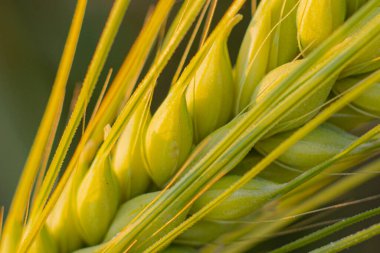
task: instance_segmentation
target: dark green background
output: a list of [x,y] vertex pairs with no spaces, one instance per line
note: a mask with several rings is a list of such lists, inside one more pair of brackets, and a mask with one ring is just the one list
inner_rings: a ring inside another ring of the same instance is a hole
[[[75,6],[75,0],[0,0],[0,171],[0,205],[4,205],[7,210],[19,176],[35,134],[50,92]],[[91,0],[89,3],[79,44],[67,91],[67,97],[62,118],[63,123],[67,121],[68,107],[75,84],[82,80],[113,1],[109,0]],[[114,68],[115,73],[142,25],[148,6],[154,2],[150,0],[132,0],[126,16],[99,82],[102,83],[109,68]],[[234,30],[230,38],[229,44],[232,61],[236,58],[237,51],[246,26],[249,21],[249,6],[247,5],[242,12],[245,18]],[[160,79],[155,105],[166,92],[170,78],[181,54],[177,53]],[[341,202],[353,199],[376,194],[375,182],[370,186],[364,187],[342,198]],[[380,245],[376,238],[364,244],[354,248],[351,252],[375,252],[376,245]],[[340,211],[335,217],[343,217],[359,210],[364,210],[375,203],[371,203],[354,207],[349,211]],[[231,1],[220,0],[217,14],[218,18]],[[182,1],[178,1],[177,9]]]

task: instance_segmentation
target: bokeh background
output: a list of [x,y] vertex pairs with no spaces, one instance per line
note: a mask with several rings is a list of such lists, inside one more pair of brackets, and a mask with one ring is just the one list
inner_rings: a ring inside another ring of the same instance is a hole
[[[45,0],[0,0],[0,205],[4,206],[7,211],[24,163],[36,132],[48,98],[58,65],[76,2],[75,0],[57,0],[53,1]],[[69,113],[68,109],[75,85],[82,81],[113,1],[109,0],[91,0],[89,3],[79,44],[67,91],[67,96],[61,122],[65,124]],[[100,87],[109,68],[118,69],[143,23],[145,14],[154,0],[132,0],[103,72],[100,78]],[[235,58],[245,29],[249,21],[250,7],[248,3],[242,11],[244,19],[234,30],[230,37],[229,44],[232,62]],[[181,53],[177,53],[160,78],[154,107],[166,93],[173,73]],[[377,194],[376,182],[373,182],[343,197],[338,201],[347,201]],[[368,208],[377,204],[372,202],[353,207],[354,208],[340,210],[324,219],[340,218]],[[376,246],[380,246],[379,240],[375,238],[350,250],[352,252],[376,252]],[[221,0],[216,15],[216,20],[232,1]],[[177,2],[177,9],[182,1]],[[185,47],[183,44],[178,52]],[[353,230],[347,230],[344,235]],[[331,240],[339,236],[328,238]]]

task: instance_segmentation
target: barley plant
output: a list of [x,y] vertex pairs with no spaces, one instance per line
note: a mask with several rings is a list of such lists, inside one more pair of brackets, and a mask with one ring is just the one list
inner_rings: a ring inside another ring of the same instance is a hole
[[[87,6],[87,0],[78,0],[50,98],[4,223],[1,239],[1,253],[48,252],[116,252],[292,252],[296,250],[318,252],[339,252],[380,234],[380,224],[373,220],[364,228],[334,238],[326,237],[359,222],[380,215],[380,206],[351,216],[320,224],[310,231],[304,228],[324,219],[319,214],[325,210],[339,210],[336,199],[375,177],[380,171],[380,0],[293,0],[231,1],[221,18],[215,17],[218,0],[158,0],[147,15],[144,25],[120,68],[103,83],[98,76],[108,71],[104,65],[129,4],[129,0],[115,0],[62,135],[56,135],[64,100],[67,83]],[[159,78],[175,52],[182,55],[172,79],[170,90],[157,109],[152,109],[155,91],[160,88]],[[250,20],[236,58],[231,60],[228,42],[236,39],[230,34],[242,19]],[[305,231],[293,240],[278,240],[278,236],[293,231]],[[96,86],[103,87],[98,98],[91,97]],[[251,8],[251,17],[239,14],[242,8]],[[180,44],[186,46],[183,52],[176,50]]]

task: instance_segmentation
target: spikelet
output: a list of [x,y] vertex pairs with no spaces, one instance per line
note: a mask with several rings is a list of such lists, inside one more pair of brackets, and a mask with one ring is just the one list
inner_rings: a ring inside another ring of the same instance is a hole
[[[263,179],[255,178],[236,191],[219,205],[206,215],[204,219],[217,220],[231,220],[243,217],[251,213],[263,203],[264,203],[279,189],[280,185]],[[216,183],[197,200],[194,203],[189,213],[194,213],[218,196],[231,185],[240,179],[240,176],[232,175],[224,177]]]
[[[324,103],[327,98],[335,79],[323,85],[315,92],[311,98],[294,108],[290,110],[288,115],[283,118],[267,135],[268,136],[272,135],[276,133],[285,131],[293,129],[298,127],[309,121],[312,117],[318,113],[318,108]],[[303,60],[298,60],[283,65],[273,70],[269,73],[265,77],[260,83],[254,93],[252,97],[252,105],[260,102],[265,96],[269,94],[271,90],[277,87],[281,82],[283,80],[302,63]]]
[[126,125],[116,145],[112,161],[113,167],[121,188],[121,195],[123,200],[127,200],[145,192],[149,186],[150,180],[147,170],[143,161],[143,135],[151,116],[149,110],[147,103],[141,103],[135,110]]
[[93,245],[99,243],[103,238],[117,210],[120,197],[118,181],[112,169],[111,168],[109,158],[104,158],[102,161],[94,162],[90,169],[83,180],[78,191],[77,200],[77,213],[82,235],[84,239],[88,244]]
[[97,146],[91,139],[86,145],[80,156],[75,172],[70,178],[55,206],[48,218],[46,222],[46,228],[54,239],[60,252],[71,252],[79,247],[83,246],[83,239],[80,232],[80,228],[76,212],[76,198],[80,184],[87,172],[92,160],[92,158],[97,149]]
[[297,12],[297,24],[299,45],[301,50],[306,55],[319,45],[343,23],[345,19],[346,11],[346,0],[301,0]]
[[271,15],[270,11],[266,11],[270,6],[270,1],[265,1],[260,4],[256,13],[253,17],[248,27],[241,46],[237,60],[234,75],[237,87],[235,109],[235,115],[241,111],[249,104],[250,98],[257,85],[266,74],[269,57],[270,46],[271,44],[269,39],[266,39],[271,29]]
[[[277,162],[293,168],[302,169],[307,169],[315,166],[332,157],[341,151],[356,139],[356,137],[328,123],[324,123],[290,148],[278,158]],[[281,133],[259,142],[256,144],[255,149],[261,153],[267,155],[285,140],[295,132],[291,131],[289,132]]]
[[[365,91],[351,103],[351,107],[352,107],[362,113],[372,115],[376,117],[380,117],[380,81],[375,84]],[[367,76],[358,76],[354,77],[347,78],[340,80],[334,85],[333,90],[336,94],[340,94],[348,90],[365,78]]]
[[237,85],[237,98],[235,112],[236,114],[246,108],[250,101],[252,95],[258,84],[266,74],[273,69],[294,59],[299,52],[297,37],[296,17],[298,0],[268,0],[262,2],[250,23],[240,49],[235,69],[235,78]]
[[174,87],[153,116],[150,122],[146,133],[144,149],[148,172],[151,177],[157,186],[163,187],[167,181],[171,178],[186,159],[191,149],[193,141],[193,129],[191,119],[187,109],[183,88]]
[[194,132],[194,137],[196,144],[217,128],[227,123],[231,118],[233,113],[234,93],[234,84],[231,65],[229,55],[227,48],[227,39],[234,23],[232,23],[230,28],[225,30],[214,42],[207,54],[199,66],[191,82],[187,89],[186,96],[187,108],[193,120]]
[[267,71],[268,72],[280,66],[293,60],[299,54],[299,50],[297,38],[296,16],[297,12],[297,8],[298,0],[274,0],[272,4],[271,26],[275,29],[272,32],[270,39],[271,43],[269,55],[269,59]]

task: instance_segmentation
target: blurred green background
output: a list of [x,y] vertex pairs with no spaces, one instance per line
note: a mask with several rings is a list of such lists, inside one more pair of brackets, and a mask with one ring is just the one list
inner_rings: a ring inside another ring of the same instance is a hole
[[[19,177],[45,107],[56,72],[74,9],[76,1],[72,0],[61,0],[57,1],[39,0],[28,1],[22,0],[0,0],[0,149],[0,204],[8,208]],[[69,105],[75,84],[82,80],[113,1],[109,0],[93,0],[88,2],[88,7],[73,68],[69,81],[66,101],[61,123],[66,123]],[[132,0],[132,1],[99,81],[100,85],[104,80],[109,68],[113,68],[115,74],[143,23],[145,15],[153,0]],[[250,8],[247,4],[242,12],[244,19],[234,30],[230,38],[229,44],[232,61],[235,59],[242,36],[249,21]],[[160,79],[155,106],[167,91],[171,76],[175,70],[184,44],[170,62]],[[377,194],[376,182],[366,186],[346,196],[342,197],[340,202]],[[364,244],[356,247],[350,252],[377,252],[374,248],[380,244],[375,238]],[[354,207],[348,211],[340,211],[337,217],[343,217],[370,207],[373,203]],[[232,1],[220,0],[216,16],[216,20]],[[177,9],[182,1],[177,2]]]

